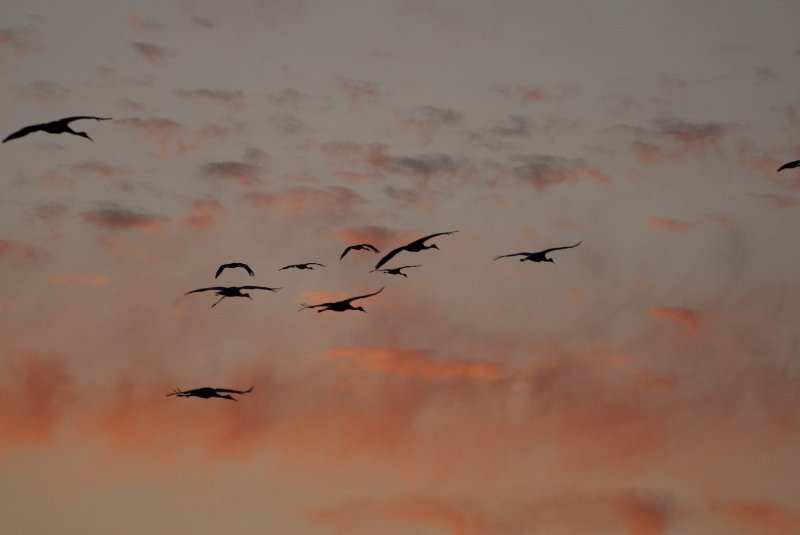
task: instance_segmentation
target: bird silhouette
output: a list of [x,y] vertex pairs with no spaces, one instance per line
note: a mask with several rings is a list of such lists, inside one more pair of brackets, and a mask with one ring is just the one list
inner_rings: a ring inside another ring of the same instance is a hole
[[78,132],[71,129],[69,123],[73,121],[87,119],[93,119],[99,121],[109,120],[112,118],[108,118],[89,116],[73,116],[50,122],[27,126],[7,136],[2,142],[4,143],[10,140],[20,138],[34,132],[41,131],[52,134],[56,134],[67,133],[86,138],[93,142],[91,137],[84,132]]
[[[234,397],[226,394],[246,394],[252,391],[253,387],[243,391],[239,390],[221,388],[205,387],[190,390],[182,391],[178,389],[174,389],[172,393],[166,395],[166,396],[191,397],[197,397],[205,399],[214,398],[222,398],[237,401]],[[220,392],[225,393],[221,395]]]
[[511,254],[503,255],[493,258],[496,260],[506,257],[523,256],[519,261],[548,262],[554,262],[554,260],[545,256],[550,252],[563,249],[567,249],[576,247],[582,243],[580,240],[578,243],[570,246],[558,247],[552,248],[537,252],[522,252]]
[[793,168],[800,166],[800,160],[796,160],[796,161],[789,162],[784,164],[780,167],[779,167],[777,171],[779,172],[784,169]]
[[245,297],[252,299],[249,293],[242,292],[242,290],[248,290],[256,289],[265,290],[273,292],[276,292],[282,288],[274,288],[258,286],[242,286],[238,287],[215,287],[203,288],[190,291],[185,294],[186,295],[198,292],[210,291],[214,291],[217,296],[221,296],[220,299],[213,303],[211,307],[215,306],[223,299],[227,297]]
[[314,270],[314,266],[326,267],[325,265],[320,263],[313,262],[304,263],[298,264],[288,265],[281,268],[278,271],[292,268],[302,270]]
[[459,231],[451,231],[447,232],[444,232],[432,234],[418,239],[410,243],[392,250],[379,260],[373,271],[376,271],[383,265],[399,253],[403,251],[414,252],[419,252],[423,250],[432,248],[439,249],[435,244],[427,245],[424,242],[429,239],[439,236],[453,234]]
[[403,274],[401,270],[408,268],[421,267],[421,265],[409,265],[405,266],[386,269],[386,268],[375,270],[389,274],[396,275],[401,275],[407,278],[408,277],[404,272]]
[[227,268],[238,268],[236,267],[244,268],[251,277],[255,275],[252,269],[245,263],[236,262],[234,263],[230,263],[224,264],[219,266],[218,270],[217,270],[214,279],[218,278],[221,273]]
[[368,250],[375,253],[379,253],[379,250],[374,246],[370,244],[366,243],[351,245],[346,248],[342,253],[339,260],[343,259],[346,254],[351,250]]
[[359,310],[363,312],[367,312],[360,306],[352,306],[351,302],[361,299],[367,298],[378,294],[383,291],[384,287],[381,288],[381,289],[373,293],[353,297],[338,301],[318,304],[314,305],[310,305],[302,303],[298,311],[309,308],[313,308],[324,307],[317,311],[319,313],[323,312],[327,310],[339,312],[350,310]]

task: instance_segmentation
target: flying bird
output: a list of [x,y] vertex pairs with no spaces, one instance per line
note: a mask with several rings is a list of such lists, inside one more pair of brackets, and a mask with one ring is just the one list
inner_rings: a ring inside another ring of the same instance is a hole
[[186,293],[185,295],[187,295],[198,292],[210,291],[214,291],[216,296],[221,296],[220,299],[213,303],[211,307],[215,306],[223,299],[227,297],[245,297],[252,299],[249,293],[242,292],[242,290],[251,290],[255,289],[271,291],[272,292],[276,292],[282,288],[274,288],[258,286],[241,286],[239,287],[212,287],[193,290]]
[[218,270],[216,271],[215,278],[218,278],[221,273],[227,268],[244,268],[251,277],[255,275],[253,271],[247,264],[243,263],[236,262],[234,263],[230,263],[224,264],[219,266]]
[[87,119],[93,119],[99,121],[109,120],[112,118],[106,118],[90,116],[73,116],[46,123],[27,126],[7,136],[2,142],[4,143],[10,140],[22,137],[34,132],[41,131],[52,134],[56,134],[67,133],[86,138],[93,142],[91,137],[86,133],[72,130],[69,125],[72,121]]
[[386,268],[375,270],[389,274],[396,275],[401,275],[407,278],[408,276],[400,270],[408,268],[421,267],[421,265],[408,265],[406,266],[386,269]]
[[415,252],[419,252],[426,249],[433,249],[431,248],[439,249],[437,245],[433,244],[429,245],[425,245],[425,241],[438,236],[454,234],[459,231],[451,231],[447,232],[444,232],[432,234],[418,239],[410,243],[392,250],[379,260],[373,271],[377,271],[382,266],[396,255],[402,251]]
[[[172,393],[166,395],[166,396],[191,397],[197,397],[205,399],[214,398],[222,398],[237,401],[233,396],[227,394],[246,394],[252,391],[253,387],[243,391],[231,389],[206,387],[199,388],[190,390],[182,391],[178,389],[174,389]],[[220,394],[221,392],[226,394]]]
[[367,312],[360,306],[352,306],[351,302],[361,299],[367,298],[378,294],[383,291],[384,287],[374,293],[348,298],[340,301],[324,303],[313,305],[302,303],[298,311],[308,308],[313,308],[324,307],[316,312],[320,313],[327,310],[339,312],[350,310],[359,310],[363,312]]
[[374,246],[370,244],[366,243],[351,245],[346,248],[340,256],[340,260],[343,259],[346,254],[351,250],[368,250],[375,253],[379,253],[379,250]]
[[556,247],[537,252],[522,252],[511,254],[503,255],[493,258],[496,260],[506,257],[523,256],[519,261],[548,262],[554,263],[554,260],[545,256],[550,252],[563,249],[567,249],[576,247],[582,243],[580,240],[578,243],[570,246]]
[[795,168],[799,166],[800,166],[800,160],[796,160],[796,161],[789,162],[782,165],[777,171],[779,172],[784,169],[791,168]]
[[292,268],[302,270],[315,270],[314,266],[326,267],[325,265],[320,263],[313,262],[304,263],[298,264],[288,265],[281,268],[278,271]]

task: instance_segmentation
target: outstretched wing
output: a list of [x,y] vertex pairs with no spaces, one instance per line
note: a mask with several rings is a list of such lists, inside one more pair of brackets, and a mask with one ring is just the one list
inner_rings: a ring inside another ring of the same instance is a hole
[[227,268],[230,266],[227,264],[223,264],[218,267],[218,269],[215,274],[215,279]]
[[299,266],[296,264],[292,265],[288,265],[278,269],[280,270],[278,271],[292,268],[296,268]]
[[796,160],[796,161],[789,162],[782,165],[777,171],[779,172],[784,169],[790,168],[794,168],[800,166],[800,160]]
[[10,140],[20,138],[29,134],[40,130],[43,124],[33,125],[27,126],[7,136],[2,142],[4,143]]
[[73,116],[54,121],[52,122],[57,123],[67,124],[71,122],[76,120],[89,119],[93,119],[99,121],[109,120],[113,118],[107,118],[92,116]]
[[443,232],[432,234],[416,240],[406,245],[406,247],[419,246],[423,245],[426,240],[439,236],[444,235],[449,235],[455,233],[459,231],[451,231],[447,232]]
[[269,287],[255,286],[241,286],[240,289],[260,289],[275,292],[279,291],[282,287],[273,288]]
[[391,251],[381,258],[375,266],[375,270],[378,270],[379,268],[390,260],[401,251],[405,250],[407,246],[404,245],[395,249]]
[[382,287],[381,289],[375,292],[368,294],[349,298],[341,301],[342,302],[353,302],[353,301],[369,297],[376,295],[380,293],[384,290],[385,287]]
[[314,262],[310,262],[305,265],[316,265],[321,267],[325,267],[325,265],[320,263]]
[[364,243],[366,244],[362,244],[363,247],[375,253],[379,253],[379,250],[374,246],[370,244]]
[[345,248],[340,257],[340,260],[344,258],[344,257],[350,250],[354,248],[354,246],[349,246]]
[[535,253],[524,252],[520,252],[518,253],[502,255],[495,257],[494,260],[495,260],[506,257],[521,256],[529,256]]
[[567,249],[576,247],[582,243],[582,241],[579,241],[579,242],[575,244],[570,246],[556,247],[540,251],[541,254],[546,254],[546,253],[558,250]]
[[223,287],[210,287],[208,288],[203,288],[190,291],[185,294],[186,295],[193,293],[207,291],[221,291],[227,288]]
[[251,387],[247,390],[243,390],[245,391],[232,389],[219,388],[215,388],[213,389],[217,392],[239,394],[246,394],[252,391],[254,387]]
[[300,303],[300,308],[299,306],[298,311],[304,310],[305,309],[312,308],[325,307],[334,304],[333,302],[326,302],[328,303],[323,303],[312,305],[311,305],[304,303]]

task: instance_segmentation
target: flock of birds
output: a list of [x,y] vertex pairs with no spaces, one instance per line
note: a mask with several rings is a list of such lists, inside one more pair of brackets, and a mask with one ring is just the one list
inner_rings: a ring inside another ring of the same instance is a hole
[[[8,135],[2,143],[38,132],[53,134],[67,133],[94,141],[87,133],[73,130],[70,125],[73,121],[82,120],[106,121],[112,119],[107,117],[85,116],[73,116],[53,121],[24,127]],[[383,255],[376,264],[372,272],[380,272],[408,277],[402,270],[419,267],[419,264],[387,268],[382,267],[401,252],[415,253],[430,249],[439,249],[436,244],[426,244],[427,241],[440,236],[451,235],[459,231],[447,231],[428,235],[396,248]],[[302,303],[298,311],[316,308],[318,313],[329,311],[337,312],[354,311],[366,312],[362,306],[354,306],[353,302],[381,294],[385,286],[374,292],[351,297],[337,301],[313,304]],[[243,297],[253,299],[245,290],[263,290],[277,293],[281,288],[252,285],[242,286],[216,286],[191,290],[186,295],[203,292],[211,292],[220,297],[210,307],[216,306],[219,302],[228,297]],[[236,400],[232,394],[243,395],[253,391],[252,387],[247,390],[239,390],[224,388],[203,387],[189,390],[175,390],[166,396],[210,398],[218,398]],[[494,260],[510,257],[521,257],[519,261],[544,262],[555,262],[547,254],[555,251],[577,247],[583,242],[579,241],[573,245],[551,248],[534,252],[520,252],[496,256]],[[373,244],[362,243],[346,246],[339,259],[340,261],[351,251],[367,251],[380,254],[379,250]],[[235,262],[220,265],[215,274],[215,280],[226,269],[243,268],[252,278],[256,274],[246,263]],[[282,266],[279,271],[288,269],[311,270],[326,265],[316,262],[307,262]],[[777,171],[800,167],[800,159],[782,164]]]

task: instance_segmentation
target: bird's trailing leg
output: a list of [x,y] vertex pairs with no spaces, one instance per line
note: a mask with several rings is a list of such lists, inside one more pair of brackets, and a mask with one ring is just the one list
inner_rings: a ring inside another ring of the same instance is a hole
[[223,295],[223,296],[211,305],[212,308],[216,306],[221,300],[223,300],[226,296]]

